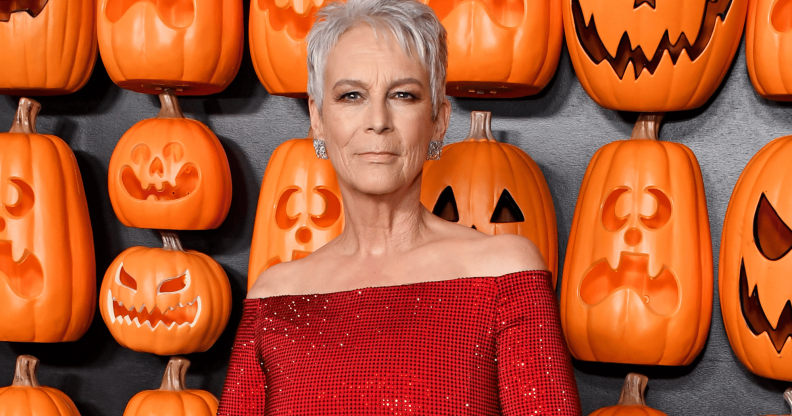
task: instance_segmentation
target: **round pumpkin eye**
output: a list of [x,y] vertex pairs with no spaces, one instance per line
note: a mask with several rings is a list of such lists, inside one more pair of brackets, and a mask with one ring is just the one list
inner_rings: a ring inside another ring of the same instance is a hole
[[326,228],[331,226],[337,222],[341,215],[341,202],[338,196],[335,195],[331,190],[324,188],[315,188],[314,190],[317,194],[321,195],[325,203],[325,208],[323,213],[317,216],[311,216],[311,219],[314,224],[321,228]]
[[166,145],[163,149],[163,155],[166,159],[170,159],[173,162],[177,162],[181,161],[184,156],[185,151],[183,145],[177,142],[171,142]]
[[115,283],[120,286],[124,287],[130,290],[135,293],[137,289],[137,283],[135,279],[129,274],[125,270],[122,263],[117,272],[116,275]]
[[658,229],[665,225],[670,219],[672,212],[672,204],[670,199],[661,189],[651,188],[646,190],[646,192],[653,196],[656,202],[656,208],[653,214],[649,216],[641,216],[640,219],[644,226],[651,229]]
[[31,186],[19,178],[9,178],[5,193],[3,196],[3,205],[8,214],[12,217],[17,218],[25,216],[33,207],[35,200],[34,192]]
[[139,165],[150,160],[151,156],[151,150],[145,143],[141,143],[134,146],[131,153],[131,158],[134,163]]
[[293,194],[301,190],[298,188],[287,188],[281,195],[277,203],[275,213],[275,220],[278,227],[284,230],[291,229],[297,222],[299,218],[299,215],[292,217],[288,215],[287,210],[288,202],[292,194]]
[[619,198],[625,193],[631,190],[628,188],[617,188],[610,193],[603,203],[602,208],[602,223],[607,230],[611,231],[615,231],[622,228],[628,221],[630,214],[620,217],[616,214],[616,208]]

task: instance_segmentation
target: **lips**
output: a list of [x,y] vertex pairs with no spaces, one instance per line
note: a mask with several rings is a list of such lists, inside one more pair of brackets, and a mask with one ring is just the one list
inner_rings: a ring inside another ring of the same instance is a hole
[[27,250],[25,250],[19,260],[14,260],[12,254],[12,241],[0,241],[0,271],[3,275],[10,288],[18,297],[28,299],[36,298],[43,292],[44,284],[43,270],[39,259],[32,253]]
[[136,306],[134,305],[124,305],[122,301],[118,300],[112,295],[112,291],[108,290],[107,302],[106,306],[111,323],[130,326],[134,325],[138,328],[145,327],[153,331],[160,325],[168,331],[176,327],[194,326],[200,316],[201,310],[201,300],[199,295],[190,302],[186,304],[180,303],[177,305],[165,307],[163,311],[159,304],[147,309],[145,305]]
[[22,12],[27,12],[32,17],[37,17],[46,5],[48,0],[2,0],[0,3],[0,22],[9,22],[11,13]]
[[164,201],[173,201],[185,198],[195,191],[199,183],[199,177],[198,168],[192,164],[185,164],[180,170],[174,182],[166,181],[161,181],[158,188],[153,182],[144,188],[133,169],[128,166],[123,168],[121,176],[121,181],[125,189],[130,196],[139,200]]

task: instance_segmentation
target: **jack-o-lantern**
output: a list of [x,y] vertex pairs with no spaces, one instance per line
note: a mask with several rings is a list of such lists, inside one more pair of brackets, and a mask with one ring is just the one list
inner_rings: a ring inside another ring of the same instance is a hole
[[529,0],[514,2],[498,0],[422,0],[432,7],[448,33],[448,52],[447,93],[451,96],[505,98],[526,96],[540,92],[553,76],[559,59],[563,35],[560,1],[552,0]]
[[563,0],[563,15],[567,44],[575,71],[584,89],[601,106],[615,110],[650,112],[678,111],[696,108],[704,104],[717,88],[727,71],[739,45],[746,16],[748,0]]
[[142,93],[157,94],[166,88],[173,88],[178,95],[203,95],[216,93],[225,89],[236,75],[240,67],[243,48],[243,6],[241,0],[185,0],[163,1],[135,0],[98,0],[97,5],[97,26],[99,47],[104,65],[111,79],[120,87]]
[[101,286],[99,304],[103,320],[118,343],[133,350],[161,355],[186,354],[205,351],[211,347],[223,331],[230,316],[231,302],[230,284],[222,267],[207,255],[194,251],[184,251],[176,235],[171,232],[162,232],[164,248],[132,247],[121,253],[108,268]]
[[421,198],[423,205],[441,218],[467,226],[491,235],[511,233],[521,235],[530,239],[537,245],[556,283],[557,255],[557,228],[554,208],[549,188],[539,167],[524,151],[513,145],[496,142],[490,130],[491,113],[475,111],[471,113],[471,128],[468,137],[461,142],[445,146],[439,161],[428,161],[424,166],[422,181]]
[[335,172],[329,160],[316,159],[310,131],[307,139],[292,139],[281,144],[273,153],[266,168],[259,197],[249,263],[248,290],[264,270],[278,263],[303,258],[339,235],[343,229],[344,221],[342,200]]
[[108,177],[110,199],[115,212],[123,224],[129,227],[182,230],[199,230],[216,228],[224,221],[230,207],[232,190],[230,169],[226,155],[220,142],[211,130],[201,122],[185,118],[172,91],[168,89],[160,95],[162,107],[157,117],[138,122],[123,135],[111,156]]
[[218,405],[218,399],[208,391],[187,389],[185,381],[190,362],[186,359],[181,357],[172,357],[168,362],[160,388],[156,390],[149,390],[138,393],[129,401],[123,414],[125,416],[216,416]]
[[22,355],[17,358],[13,382],[11,386],[0,388],[0,415],[29,416],[79,416],[80,414],[73,402],[67,395],[57,389],[40,385],[36,376],[36,372],[39,362],[37,358],[27,355]]
[[1,0],[0,5],[0,50],[4,59],[0,69],[0,94],[19,95],[47,95],[66,94],[79,90],[90,78],[96,59],[95,2],[91,0]]
[[713,271],[710,232],[702,175],[694,154],[685,145],[657,140],[660,116],[641,114],[629,140],[617,141],[601,147],[592,158],[583,179],[572,224],[563,276],[560,308],[564,333],[572,355],[579,360],[649,365],[688,365],[699,354],[706,340],[711,320],[713,285]]
[[88,328],[93,318],[95,306],[95,264],[91,226],[81,177],[75,157],[68,145],[56,136],[36,134],[34,122],[41,105],[33,100],[22,98],[10,133],[0,134],[0,144],[4,150],[0,154],[0,318],[0,341],[29,342],[51,342],[74,341],[80,338]]
[[647,406],[645,400],[645,391],[648,380],[646,376],[635,373],[629,373],[626,377],[617,405],[607,407],[599,409],[590,414],[589,416],[667,416],[667,414],[658,410],[653,409]]
[[787,101],[792,100],[792,72],[789,68],[792,63],[792,0],[750,0],[746,28],[746,57],[748,70],[753,86],[760,95],[769,99]]
[[724,219],[719,266],[719,293],[724,323],[732,348],[739,359],[750,371],[764,377],[792,381],[792,344],[788,339],[792,334],[792,288],[788,280],[792,267],[792,255],[788,254],[792,248],[792,203],[788,197],[790,190],[789,176],[792,172],[789,161],[792,156],[792,136],[785,136],[772,141],[761,149],[746,166],[736,184]]

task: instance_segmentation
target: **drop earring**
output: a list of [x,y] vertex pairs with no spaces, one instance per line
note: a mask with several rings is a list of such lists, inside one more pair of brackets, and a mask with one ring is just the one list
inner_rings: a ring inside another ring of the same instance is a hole
[[427,154],[426,160],[433,161],[439,160],[441,156],[443,144],[443,140],[437,141],[433,140],[429,142],[429,146]]
[[326,150],[325,141],[323,140],[317,139],[313,139],[313,144],[317,158],[323,160],[327,160],[328,156]]

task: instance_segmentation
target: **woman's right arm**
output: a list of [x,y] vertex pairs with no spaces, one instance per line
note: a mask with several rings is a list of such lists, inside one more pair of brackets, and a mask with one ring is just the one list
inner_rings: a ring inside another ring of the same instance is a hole
[[246,299],[243,315],[235,340],[218,411],[218,416],[253,416],[264,415],[266,377],[261,367],[256,345],[256,325],[260,301],[256,299]]

